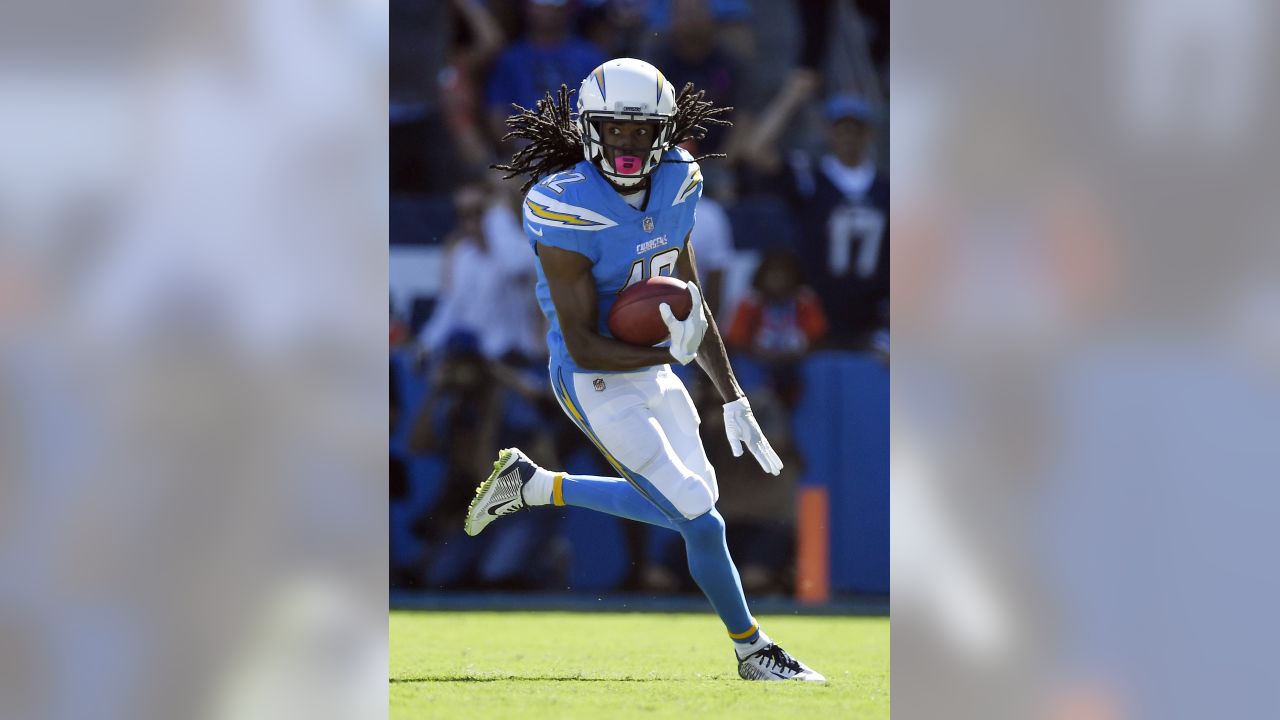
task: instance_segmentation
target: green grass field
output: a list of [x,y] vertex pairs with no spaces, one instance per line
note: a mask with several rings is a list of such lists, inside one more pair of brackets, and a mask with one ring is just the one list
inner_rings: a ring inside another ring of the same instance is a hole
[[390,717],[395,719],[512,717],[531,720],[545,718],[740,718],[758,715],[782,718],[888,718],[890,713],[890,626],[888,618],[761,616],[757,618],[775,640],[830,679],[828,684],[746,682],[738,678],[731,646],[715,615],[528,612],[392,612],[390,618]]

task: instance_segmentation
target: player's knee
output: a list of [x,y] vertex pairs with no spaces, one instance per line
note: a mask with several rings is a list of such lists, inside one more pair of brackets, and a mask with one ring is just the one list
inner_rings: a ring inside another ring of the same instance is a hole
[[694,520],[714,509],[715,493],[711,485],[703,478],[697,475],[689,475],[682,480],[673,502],[676,507],[687,520]]

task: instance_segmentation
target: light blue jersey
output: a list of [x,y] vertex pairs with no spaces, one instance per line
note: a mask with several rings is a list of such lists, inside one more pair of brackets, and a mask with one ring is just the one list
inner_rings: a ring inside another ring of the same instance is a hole
[[[594,166],[584,160],[570,169],[547,177],[531,188],[525,198],[523,208],[524,229],[535,252],[538,243],[582,254],[592,261],[598,301],[598,333],[611,338],[606,319],[619,293],[627,286],[655,275],[673,275],[676,261],[695,220],[695,210],[703,185],[699,166],[692,159],[688,152],[678,148],[668,151],[650,177],[651,187],[647,205],[641,211],[630,206]],[[547,337],[552,371],[597,371],[576,366],[565,345],[542,265],[537,263],[536,297],[550,325]]]

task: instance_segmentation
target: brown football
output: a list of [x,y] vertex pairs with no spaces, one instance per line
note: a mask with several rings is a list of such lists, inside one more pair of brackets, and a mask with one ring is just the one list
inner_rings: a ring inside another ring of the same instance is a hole
[[659,275],[631,285],[621,293],[609,313],[607,323],[610,331],[615,338],[630,344],[651,346],[668,339],[669,332],[659,313],[659,305],[665,302],[669,305],[675,317],[682,320],[688,317],[692,307],[692,299],[685,282],[676,278]]

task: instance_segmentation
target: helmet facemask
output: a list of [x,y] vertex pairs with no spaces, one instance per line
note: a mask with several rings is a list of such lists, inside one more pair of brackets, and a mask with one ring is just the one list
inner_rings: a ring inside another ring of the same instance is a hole
[[[578,122],[587,159],[614,184],[621,187],[635,186],[643,182],[661,161],[662,155],[669,147],[672,124],[671,119],[664,115],[610,111],[585,111],[579,113]],[[644,150],[622,147],[608,143],[601,130],[601,123],[606,121],[625,122],[642,122],[654,127],[652,144]],[[625,153],[639,158],[638,167],[633,168],[619,162],[616,168],[608,150],[614,150],[616,155]]]

